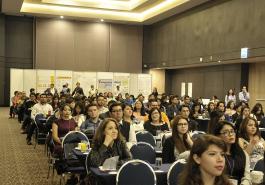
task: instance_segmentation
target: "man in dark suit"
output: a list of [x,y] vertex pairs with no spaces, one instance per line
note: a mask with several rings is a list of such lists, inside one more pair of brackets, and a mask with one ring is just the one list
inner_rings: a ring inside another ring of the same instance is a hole
[[53,83],[51,83],[50,86],[50,88],[47,88],[44,93],[47,94],[52,94],[54,97],[54,95],[58,95],[58,92],[56,88],[55,88]]
[[84,94],[83,90],[80,86],[80,82],[77,82],[76,84],[76,88],[73,90],[72,95],[73,96],[79,95],[84,96]]
[[123,115],[122,104],[120,103],[114,102],[116,103],[111,104],[109,108],[110,116],[115,119],[116,119],[119,124],[119,128],[121,133],[126,139],[127,142],[136,143],[136,137],[134,129],[131,124],[123,120]]

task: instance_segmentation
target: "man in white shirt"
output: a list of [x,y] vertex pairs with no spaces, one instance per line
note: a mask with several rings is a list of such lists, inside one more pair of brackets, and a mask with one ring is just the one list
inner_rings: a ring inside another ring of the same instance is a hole
[[94,85],[91,85],[91,87],[89,91],[89,97],[96,96],[98,92],[97,89],[94,88]]
[[[37,114],[44,114],[42,115],[46,118],[52,114],[53,110],[52,106],[51,105],[47,103],[47,99],[46,94],[41,94],[40,97],[40,102],[36,104],[32,107],[31,116],[31,117],[34,121]],[[36,127],[36,125],[32,123],[30,127],[29,131],[27,135],[27,144],[29,145],[33,144],[31,142],[31,138]]]
[[115,90],[114,91],[114,95],[115,99],[120,93],[122,93],[119,85],[117,85]]
[[105,103],[104,96],[100,95],[97,97],[97,102],[98,106],[99,114],[102,114],[108,112],[108,107],[107,109],[104,105]]
[[240,94],[237,96],[239,96],[239,100],[240,102],[244,102],[248,103],[250,99],[249,91],[248,93],[247,90],[246,86],[243,86],[242,91],[238,93]]

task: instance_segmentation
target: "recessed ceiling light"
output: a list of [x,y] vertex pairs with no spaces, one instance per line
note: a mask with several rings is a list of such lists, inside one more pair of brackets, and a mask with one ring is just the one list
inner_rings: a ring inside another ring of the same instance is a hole
[[65,18],[63,17],[65,16],[60,16],[61,19]]
[[100,19],[101,22],[104,22],[104,19]]

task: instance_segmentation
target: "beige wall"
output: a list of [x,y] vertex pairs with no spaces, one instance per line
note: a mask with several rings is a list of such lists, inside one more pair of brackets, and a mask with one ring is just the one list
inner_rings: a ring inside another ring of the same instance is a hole
[[250,102],[250,106],[253,107],[257,102],[261,103],[265,108],[265,87],[264,83],[265,79],[265,62],[260,62],[262,63],[256,63],[250,64],[249,75],[249,84]]
[[160,94],[165,92],[165,70],[161,69],[151,69],[149,72],[150,75],[151,73],[152,77],[152,87],[156,87],[159,93]]
[[141,26],[135,26],[101,23],[82,22],[50,19],[39,19],[36,20],[36,69],[58,69],[82,71],[104,71],[119,72],[142,73],[142,41],[143,35]]

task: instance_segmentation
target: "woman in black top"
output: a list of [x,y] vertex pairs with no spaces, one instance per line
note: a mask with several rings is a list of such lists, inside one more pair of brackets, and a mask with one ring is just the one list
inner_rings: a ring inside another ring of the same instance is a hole
[[251,184],[250,171],[250,164],[248,155],[244,152],[240,146],[239,147],[238,141],[234,127],[230,122],[224,121],[220,121],[216,126],[213,134],[219,137],[226,143],[227,149],[226,154],[225,152],[226,166],[226,174],[230,176],[230,177],[238,182],[238,184],[248,185]]
[[88,165],[93,167],[97,167],[102,165],[106,159],[111,157],[118,156],[119,156],[119,158],[120,162],[125,161],[131,159],[131,154],[128,149],[126,143],[125,139],[122,137],[120,132],[118,128],[118,124],[116,120],[111,118],[107,118],[99,126],[93,139],[92,150],[89,155],[88,158]]
[[150,111],[149,116],[149,120],[144,123],[144,129],[151,133],[151,134],[155,136],[159,133],[156,132],[159,132],[169,130],[167,123],[162,122],[161,112],[160,111],[158,108],[152,108]]
[[[189,133],[188,132],[188,120],[181,116],[176,116],[173,121],[172,124],[173,125],[172,132],[172,136],[166,139],[163,148],[162,155],[163,163],[172,163],[178,159],[180,154],[186,151],[190,150],[190,149],[193,144],[193,142]],[[187,154],[187,156],[185,158],[189,156]]]

